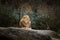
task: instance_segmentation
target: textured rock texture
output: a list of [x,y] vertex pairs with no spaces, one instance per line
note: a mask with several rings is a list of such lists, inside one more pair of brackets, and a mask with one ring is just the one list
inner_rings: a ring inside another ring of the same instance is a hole
[[6,28],[2,27],[0,27],[0,40],[52,40],[52,36],[53,37],[55,36],[53,35],[54,33],[57,34],[55,32],[48,30],[40,30],[28,29],[26,30],[21,28],[11,27]]

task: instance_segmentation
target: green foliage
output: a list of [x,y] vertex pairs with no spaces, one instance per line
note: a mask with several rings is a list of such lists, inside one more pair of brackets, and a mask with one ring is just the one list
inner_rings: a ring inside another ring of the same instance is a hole
[[6,27],[11,26],[12,26],[16,25],[18,21],[17,20],[13,14],[14,10],[10,7],[0,6],[0,26]]
[[46,18],[46,15],[42,14],[45,16],[39,15],[38,16],[38,12],[36,17],[36,13],[34,18],[33,21],[34,22],[32,26],[33,26],[34,29],[47,29],[47,24],[46,23],[48,18]]

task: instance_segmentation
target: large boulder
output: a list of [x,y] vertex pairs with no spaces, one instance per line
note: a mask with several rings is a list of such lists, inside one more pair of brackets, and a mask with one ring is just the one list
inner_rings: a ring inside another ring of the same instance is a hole
[[2,27],[0,27],[0,40],[55,40],[55,34],[56,36],[58,35],[54,32],[50,30],[40,30],[28,29],[26,30],[21,28],[11,27],[6,28]]
[[39,33],[36,32],[38,31],[30,30],[23,30],[25,29],[11,27],[12,28],[0,28],[0,40],[51,40],[50,36],[41,34]]

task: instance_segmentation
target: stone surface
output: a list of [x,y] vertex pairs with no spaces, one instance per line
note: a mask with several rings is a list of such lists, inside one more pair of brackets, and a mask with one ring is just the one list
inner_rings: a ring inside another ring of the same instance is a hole
[[[49,30],[39,30],[29,29],[25,30],[25,29],[13,27],[3,28],[5,27],[0,27],[0,40],[52,40],[52,37],[55,37],[51,35],[54,34],[54,32]],[[57,33],[55,33],[55,34],[56,34]]]

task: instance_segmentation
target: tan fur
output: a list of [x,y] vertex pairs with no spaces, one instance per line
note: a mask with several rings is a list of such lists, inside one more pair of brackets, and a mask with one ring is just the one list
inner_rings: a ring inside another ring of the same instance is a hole
[[[31,5],[29,3],[25,3],[25,4],[21,3],[19,4],[19,6],[18,6],[18,11],[21,11],[22,7],[24,6],[26,15],[27,13],[31,12],[32,9],[31,9]],[[24,5],[25,5],[25,6]]]
[[31,23],[30,19],[28,15],[24,15],[21,19],[19,23],[22,29],[23,28],[30,28],[31,27]]
[[31,12],[32,8],[31,10],[31,7],[29,3],[26,3],[25,10],[26,15],[27,13]]

